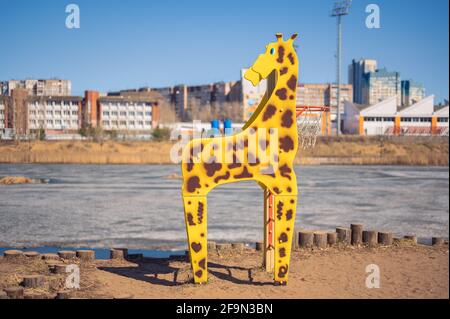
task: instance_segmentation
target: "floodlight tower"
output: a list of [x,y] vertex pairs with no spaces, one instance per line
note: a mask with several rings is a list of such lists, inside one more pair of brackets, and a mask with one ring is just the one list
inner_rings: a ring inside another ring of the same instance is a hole
[[341,1],[336,1],[330,15],[332,17],[336,17],[337,23],[337,51],[336,55],[337,65],[337,73],[336,77],[337,87],[337,119],[336,117],[337,125],[337,135],[340,135],[341,131],[340,105],[341,76],[341,43],[342,39],[341,28],[341,17],[347,15],[348,15],[351,4],[351,0],[345,0]]

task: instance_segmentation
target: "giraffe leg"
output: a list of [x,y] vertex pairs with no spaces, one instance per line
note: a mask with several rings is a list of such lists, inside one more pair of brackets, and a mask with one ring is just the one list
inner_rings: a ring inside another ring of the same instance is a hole
[[206,196],[183,196],[185,216],[185,220],[188,240],[191,265],[193,271],[195,283],[203,283],[207,281],[207,207]]
[[290,257],[294,232],[294,227],[296,212],[296,206],[297,196],[278,196],[274,195],[274,220],[275,225],[274,229],[275,257],[274,279],[276,283],[286,284],[288,280],[288,274],[290,261]]

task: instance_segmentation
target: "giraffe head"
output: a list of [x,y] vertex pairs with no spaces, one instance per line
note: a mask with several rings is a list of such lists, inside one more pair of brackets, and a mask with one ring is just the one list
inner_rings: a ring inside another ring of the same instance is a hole
[[248,69],[244,75],[244,78],[250,81],[255,87],[262,79],[266,79],[273,70],[278,70],[282,73],[282,69],[286,68],[286,61],[293,65],[297,64],[297,59],[295,50],[293,44],[294,41],[297,36],[296,32],[285,42],[281,33],[276,33],[277,41],[267,44],[265,53],[259,55],[254,64]]

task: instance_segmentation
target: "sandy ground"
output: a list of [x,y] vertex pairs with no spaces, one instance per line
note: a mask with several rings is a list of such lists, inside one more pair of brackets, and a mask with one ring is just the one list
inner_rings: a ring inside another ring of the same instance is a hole
[[[339,247],[322,250],[302,250],[293,252],[288,286],[274,286],[271,275],[261,269],[261,253],[252,249],[246,249],[241,253],[209,254],[209,283],[202,285],[191,284],[191,274],[187,260],[164,259],[135,262],[108,260],[85,264],[81,264],[81,289],[70,293],[74,298],[311,298],[449,298],[449,264],[448,245],[438,247],[403,245],[382,248],[367,248]],[[15,263],[0,257],[0,287],[4,288],[19,283],[24,274],[38,273],[45,274],[48,279],[59,275],[46,275],[46,266],[43,260],[32,261],[32,266],[23,261]],[[366,266],[370,264],[377,264],[380,270],[380,288],[366,288]],[[39,294],[43,297],[53,297],[61,286],[53,284],[51,288],[26,290],[26,294]]]

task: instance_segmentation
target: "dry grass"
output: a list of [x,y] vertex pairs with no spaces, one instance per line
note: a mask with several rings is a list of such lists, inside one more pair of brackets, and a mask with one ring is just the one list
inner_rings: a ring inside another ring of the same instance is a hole
[[[430,137],[394,137],[388,138],[372,137],[345,136],[341,137],[327,137],[319,138],[315,147],[307,150],[300,150],[296,159],[296,164],[316,165],[321,164],[352,164],[359,165],[376,164],[385,165],[389,164],[410,165],[448,165],[448,138]],[[170,150],[173,145],[173,142],[115,141],[107,141],[102,143],[87,141],[35,141],[31,142],[0,142],[0,162],[7,163],[65,163],[88,164],[170,164]]]

